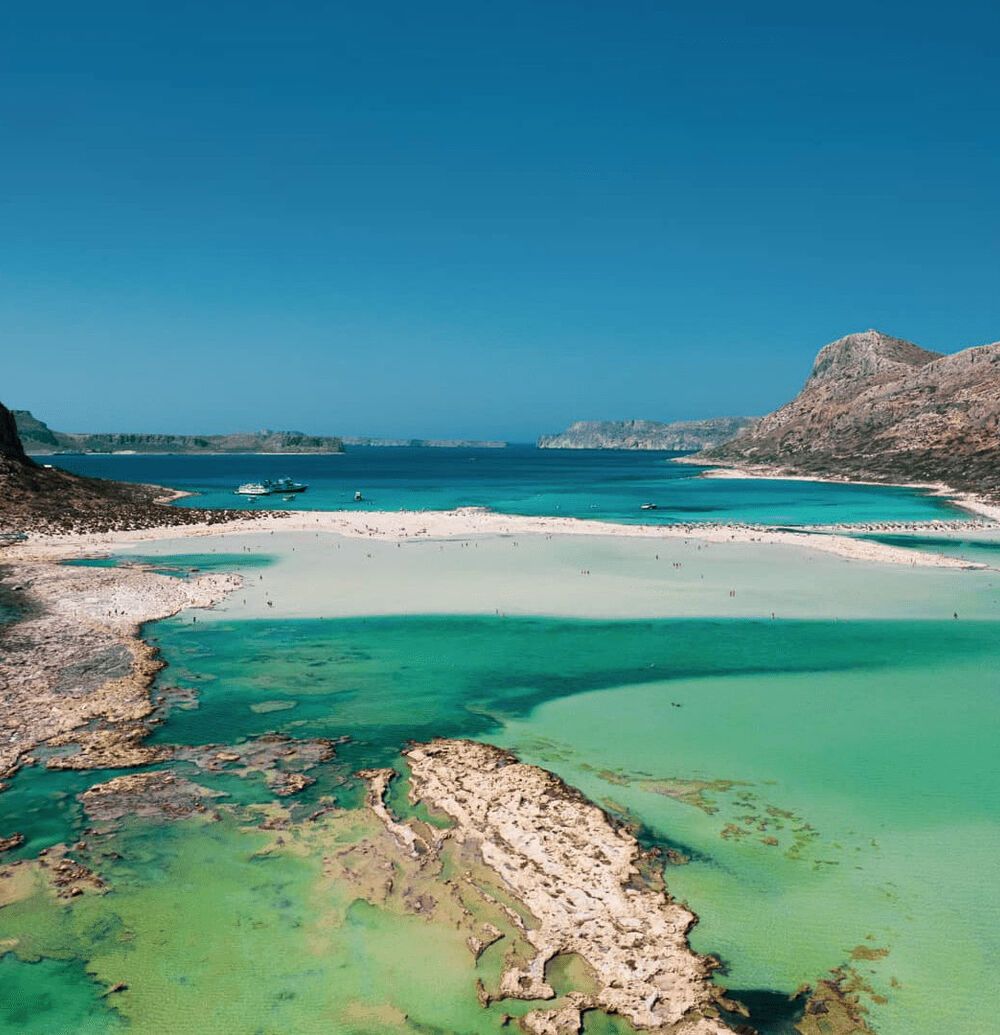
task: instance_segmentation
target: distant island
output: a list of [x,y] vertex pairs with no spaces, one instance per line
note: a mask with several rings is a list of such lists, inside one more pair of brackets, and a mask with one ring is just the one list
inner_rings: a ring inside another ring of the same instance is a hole
[[508,446],[507,441],[495,440],[448,439],[436,439],[374,438],[366,437],[346,436],[341,439],[346,446],[379,447],[440,448],[479,448],[502,449]]
[[820,349],[807,382],[795,399],[748,427],[732,441],[710,447],[692,459],[754,471],[910,483],[944,483],[955,489],[1000,496],[1000,341],[944,356],[874,330],[844,336]]
[[344,446],[454,448],[505,448],[507,442],[457,439],[402,439],[308,435],[299,431],[275,431],[270,429],[219,435],[183,435],[140,433],[74,433],[55,431],[28,410],[12,410],[17,430],[26,452],[35,455],[48,455],[72,453],[203,454],[233,453],[304,454],[336,454],[344,452]]
[[710,419],[667,422],[647,420],[599,421],[576,421],[560,434],[541,436],[536,443],[540,449],[618,449],[682,451],[703,449],[729,440],[753,424],[755,419],[747,417],[720,417]]
[[38,454],[77,453],[133,453],[187,454],[206,453],[343,453],[344,447],[341,437],[312,436],[296,431],[274,431],[266,429],[261,431],[220,435],[186,435],[131,433],[72,433],[55,431],[28,411],[15,409],[13,413],[20,438],[27,453]]

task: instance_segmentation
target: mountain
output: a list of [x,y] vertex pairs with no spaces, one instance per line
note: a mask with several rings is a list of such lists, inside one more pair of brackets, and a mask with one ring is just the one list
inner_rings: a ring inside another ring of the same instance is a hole
[[539,448],[584,449],[635,449],[680,451],[702,449],[722,442],[732,437],[753,423],[753,418],[737,417],[724,417],[701,420],[683,421],[667,423],[645,420],[609,421],[579,421],[572,423],[563,433],[539,437],[537,444]]
[[0,402],[0,546],[5,534],[34,531],[52,533],[83,531],[106,531],[203,522],[214,523],[247,516],[245,511],[204,510],[168,507],[159,502],[171,493],[159,487],[80,477],[69,472],[37,463],[27,456],[18,433],[18,422],[13,413]]
[[972,348],[946,356],[872,330],[843,337],[820,350],[808,380],[794,400],[764,418],[729,442],[705,450],[693,459],[721,464],[750,465],[789,473],[904,482],[942,482],[954,488],[994,495],[1000,494],[1000,342]]
[[267,429],[257,432],[205,436],[131,433],[70,433],[54,431],[27,410],[14,410],[13,414],[25,448],[29,453],[84,452],[108,453],[114,452],[159,453],[343,453],[343,443],[339,437],[310,436],[298,431],[272,431]]

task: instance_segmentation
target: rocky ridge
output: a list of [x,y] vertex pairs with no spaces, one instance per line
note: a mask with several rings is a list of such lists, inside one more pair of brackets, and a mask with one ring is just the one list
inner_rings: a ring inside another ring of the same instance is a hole
[[665,423],[649,420],[596,421],[576,421],[560,434],[541,436],[537,441],[538,448],[555,449],[622,449],[684,451],[702,449],[725,441],[753,424],[754,418],[738,417],[721,417],[716,418]]
[[731,441],[704,450],[692,460],[762,469],[771,472],[896,482],[944,483],[955,489],[1000,498],[1000,342],[972,348],[950,355],[938,354],[872,329],[831,342],[819,352],[808,380],[796,398],[748,428]]

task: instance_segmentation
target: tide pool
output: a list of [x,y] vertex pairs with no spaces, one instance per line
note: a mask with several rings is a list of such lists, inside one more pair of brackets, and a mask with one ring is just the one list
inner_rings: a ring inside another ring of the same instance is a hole
[[[197,706],[174,707],[153,736],[154,743],[236,743],[264,732],[350,738],[309,789],[289,800],[295,820],[283,846],[246,823],[273,798],[262,783],[170,764],[199,783],[226,793],[218,823],[129,824],[89,860],[111,885],[109,894],[58,902],[42,892],[0,909],[0,938],[19,939],[2,963],[30,1001],[49,995],[51,1018],[74,1017],[85,1032],[95,1013],[143,1032],[163,1031],[168,1019],[230,1031],[496,1031],[507,1001],[484,1012],[475,1000],[475,978],[497,964],[488,952],[477,968],[460,940],[396,910],[363,903],[323,871],[332,836],[351,843],[350,823],[367,823],[353,770],[394,763],[408,739],[469,735],[514,748],[637,825],[646,843],[670,848],[691,861],[665,868],[669,887],[701,916],[692,944],[722,957],[729,971],[719,980],[735,989],[784,994],[849,963],[871,988],[862,996],[876,1030],[887,1035],[980,1031],[992,1008],[987,993],[1000,958],[999,921],[988,875],[999,849],[1000,787],[993,758],[1000,684],[1000,642],[993,622],[676,620],[630,621],[411,616],[368,619],[190,622],[179,616],[147,629],[169,663],[158,682],[197,690]],[[0,799],[0,829],[22,829],[32,846],[77,839],[86,823],[75,794],[113,773],[55,773],[36,768],[20,772]],[[319,802],[333,798],[346,828],[304,822]],[[97,985],[126,981],[128,989],[94,1005]],[[24,1031],[9,1003],[0,1032]],[[755,1021],[764,1032],[788,1031],[788,1021]],[[587,1030],[626,1030],[595,1015]]]
[[[52,463],[84,475],[169,486],[197,494],[178,501],[177,505],[253,509],[358,510],[447,510],[474,505],[516,515],[577,517],[628,523],[671,524],[698,522],[740,522],[795,525],[867,522],[954,520],[968,516],[942,498],[899,487],[784,480],[699,478],[702,468],[670,462],[678,453],[634,451],[542,450],[520,445],[499,449],[465,449],[353,447],[343,454],[319,456],[231,455],[198,456],[74,455],[50,457]],[[240,482],[286,477],[309,484],[309,490],[286,501],[279,495],[258,498],[238,497],[232,492]],[[657,510],[640,510],[643,503],[655,503]],[[354,502],[355,491],[363,492],[364,503]]]

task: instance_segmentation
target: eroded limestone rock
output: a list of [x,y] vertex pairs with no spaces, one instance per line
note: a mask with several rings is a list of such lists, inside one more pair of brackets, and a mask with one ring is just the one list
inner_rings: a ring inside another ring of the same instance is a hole
[[[709,981],[717,961],[693,953],[686,938],[696,916],[642,879],[639,844],[630,833],[613,825],[605,813],[548,771],[519,763],[513,755],[488,745],[462,740],[438,740],[406,751],[411,773],[411,798],[451,817],[456,827],[438,834],[437,843],[453,839],[499,878],[506,892],[527,911],[530,921],[518,924],[534,954],[523,960],[508,954],[499,989],[500,998],[553,999],[556,994],[545,978],[546,964],[558,954],[576,954],[592,968],[597,988],[592,994],[573,993],[568,1006],[529,1013],[521,1022],[526,1032],[580,1031],[582,1010],[597,1008],[623,1016],[639,1029],[687,1034],[710,1035],[732,1031],[718,1016],[719,990]],[[394,836],[399,844],[399,823],[390,816]],[[384,822],[385,805],[374,807]],[[385,788],[387,777],[371,786]]]

